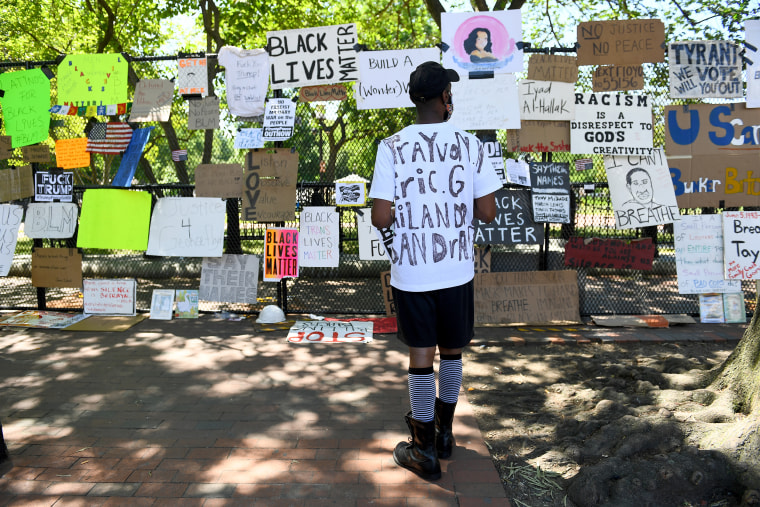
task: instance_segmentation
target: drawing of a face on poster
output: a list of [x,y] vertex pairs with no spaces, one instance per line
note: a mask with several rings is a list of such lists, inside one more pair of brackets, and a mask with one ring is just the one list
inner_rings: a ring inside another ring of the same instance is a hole
[[605,156],[604,161],[607,174],[617,229],[625,229],[672,223],[680,217],[669,169],[662,149],[653,149],[650,155],[640,156]]
[[486,14],[458,13],[442,13],[442,39],[450,47],[443,55],[443,65],[448,68],[468,72],[484,72],[505,73],[523,71],[522,51],[517,49],[516,42],[522,39],[520,10],[516,11],[502,11]]

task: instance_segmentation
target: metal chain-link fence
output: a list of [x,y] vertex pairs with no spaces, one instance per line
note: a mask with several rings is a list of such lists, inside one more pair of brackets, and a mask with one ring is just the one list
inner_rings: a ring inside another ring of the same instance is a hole
[[[572,224],[546,224],[546,241],[540,245],[492,246],[492,271],[564,270],[564,247],[570,237],[635,239],[650,236],[657,247],[652,271],[593,268],[577,268],[581,315],[699,313],[699,296],[678,294],[672,225],[626,230],[616,230],[602,156],[592,156],[593,167],[584,171],[574,171],[574,160],[582,157],[568,153],[504,154],[508,157],[570,163],[572,187]],[[348,100],[316,103],[297,102],[294,137],[280,144],[299,153],[296,222],[268,224],[240,220],[241,200],[229,199],[224,252],[263,255],[266,225],[298,227],[298,213],[306,205],[335,205],[334,180],[354,174],[371,181],[377,142],[415,120],[411,109],[357,111],[349,84]],[[291,313],[335,314],[384,314],[380,273],[389,269],[388,261],[361,261],[359,255],[356,208],[336,207],[340,215],[340,264],[338,268],[300,268],[299,278],[278,282],[259,282],[257,305],[200,302],[200,311],[258,312],[266,304],[278,304]],[[193,195],[194,170],[202,161],[205,131],[187,129],[187,105],[180,101],[174,107],[169,125],[157,123],[131,188],[150,192],[154,198]],[[153,288],[191,289],[200,287],[201,258],[155,257],[139,252],[83,249],[83,277],[137,279],[139,312],[149,310]],[[9,276],[0,283],[0,309],[81,309],[83,299],[79,289],[41,289],[31,285],[31,254],[33,246],[76,247],[76,240],[31,240],[21,230]],[[224,108],[220,128],[214,134],[210,163],[244,163],[245,151],[232,148],[236,128],[260,126],[260,121],[230,118]],[[646,64],[648,80],[645,91],[653,101],[655,147],[664,146],[663,108],[670,103],[667,91],[666,69],[663,64]],[[80,205],[86,189],[108,187],[120,157],[93,155],[90,167],[78,171],[73,201]],[[53,118],[50,145],[53,139],[80,137],[87,121],[80,117]],[[138,75],[174,77],[169,62],[132,62]],[[178,163],[171,159],[171,142],[188,151],[188,160],[183,163],[190,183],[177,184]],[[755,283],[743,282],[748,312],[754,309]],[[576,89],[590,91],[590,72],[582,69]],[[0,169],[23,164],[19,149],[10,160],[0,161]],[[506,131],[476,134],[495,137],[506,148]],[[148,185],[135,183],[150,181],[150,174],[160,183]],[[702,211],[681,209],[682,214]],[[31,199],[14,202],[25,206]]]

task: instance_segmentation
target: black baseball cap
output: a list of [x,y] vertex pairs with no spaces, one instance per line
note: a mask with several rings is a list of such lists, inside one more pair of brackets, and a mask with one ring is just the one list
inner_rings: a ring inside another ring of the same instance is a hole
[[440,95],[451,82],[458,82],[460,78],[458,74],[455,70],[444,68],[439,62],[429,61],[421,64],[411,73],[409,83],[409,94],[413,101],[423,102],[427,99]]

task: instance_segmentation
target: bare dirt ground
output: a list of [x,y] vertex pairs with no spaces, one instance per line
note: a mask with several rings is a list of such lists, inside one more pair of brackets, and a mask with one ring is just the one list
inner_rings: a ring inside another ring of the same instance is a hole
[[656,344],[514,345],[488,343],[465,350],[464,385],[513,507],[604,506],[624,507],[665,506],[671,507],[760,505],[760,445],[760,422],[758,418],[735,413],[727,395],[697,385],[704,372],[723,362],[737,344],[693,342]]

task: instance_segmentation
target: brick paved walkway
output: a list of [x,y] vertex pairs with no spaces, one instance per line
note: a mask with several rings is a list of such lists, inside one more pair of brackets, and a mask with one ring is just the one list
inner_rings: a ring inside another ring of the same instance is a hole
[[454,429],[458,442],[452,460],[443,461],[443,479],[432,484],[395,465],[390,452],[397,442],[409,437],[402,417],[409,407],[406,385],[406,352],[393,335],[378,335],[371,344],[287,344],[284,331],[257,333],[251,321],[230,322],[204,315],[198,320],[144,321],[125,332],[96,333],[0,327],[0,415],[15,466],[0,482],[0,505],[62,506],[78,505],[180,506],[277,505],[510,506],[466,398],[461,396]]

